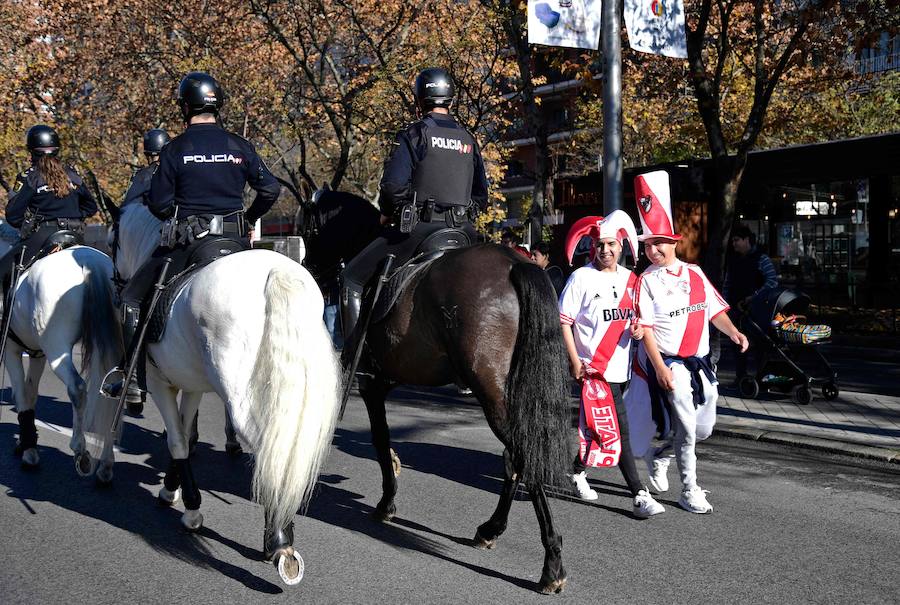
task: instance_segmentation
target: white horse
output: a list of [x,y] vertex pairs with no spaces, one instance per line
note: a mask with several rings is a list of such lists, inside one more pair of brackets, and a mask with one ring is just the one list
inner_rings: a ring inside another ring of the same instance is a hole
[[[181,523],[191,531],[201,527],[200,494],[190,469],[188,437],[203,392],[215,392],[224,402],[241,442],[255,454],[253,494],[265,511],[264,552],[275,563],[283,580],[290,585],[302,578],[302,560],[292,547],[293,516],[310,496],[331,441],[339,405],[340,369],[330,338],[322,321],[323,301],[320,290],[306,269],[283,255],[263,250],[251,250],[228,255],[197,271],[175,297],[167,317],[167,325],[160,342],[148,345],[147,381],[149,391],[164,420],[172,462],[158,497],[169,504],[183,497],[185,508]],[[140,203],[122,208],[116,263],[120,274],[128,280],[159,244],[160,222]],[[182,390],[180,408],[175,396]]]
[[[105,439],[105,432],[114,414],[107,402],[99,396],[99,388],[106,368],[121,357],[122,345],[113,302],[113,263],[108,256],[92,248],[76,246],[49,255],[35,262],[17,281],[10,328],[19,341],[8,338],[4,354],[4,364],[11,380],[12,401],[19,415],[20,439],[16,449],[26,467],[38,466],[39,462],[34,416],[40,379],[47,362],[64,384],[73,407],[73,420],[70,447],[75,454],[76,469],[81,475],[88,476],[96,469],[98,481],[107,482],[112,479],[113,451],[111,440]],[[74,347],[79,341],[82,345],[82,372],[87,371],[87,384],[76,367],[73,358]],[[26,376],[23,360],[23,352],[42,354],[31,355]],[[91,461],[99,455],[99,468]]]

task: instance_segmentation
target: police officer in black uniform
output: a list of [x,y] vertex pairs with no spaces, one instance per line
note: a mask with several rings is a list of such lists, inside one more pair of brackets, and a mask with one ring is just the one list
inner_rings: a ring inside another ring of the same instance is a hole
[[[414,92],[421,118],[397,134],[392,152],[385,165],[380,187],[379,205],[386,230],[349,263],[342,274],[343,285],[341,294],[343,334],[350,339],[359,317],[363,290],[387,254],[396,254],[398,264],[409,259],[426,237],[443,228],[456,227],[466,232],[471,243],[475,243],[477,235],[470,221],[471,216],[485,208],[488,196],[487,181],[482,158],[473,136],[455,121],[449,112],[454,98],[454,85],[449,73],[440,67],[422,70],[416,79]],[[418,220],[411,232],[406,233],[399,223],[399,215],[405,206],[407,217],[412,210]]]
[[151,129],[143,135],[143,148],[148,164],[134,173],[122,203],[123,207],[138,201],[146,203],[149,195],[152,177],[159,164],[159,158],[163,148],[171,141],[167,132],[162,129]]
[[13,264],[18,261],[23,246],[25,250],[24,262],[27,266],[59,231],[65,230],[74,232],[80,239],[83,234],[83,220],[97,213],[97,204],[79,175],[71,168],[63,165],[59,158],[60,143],[58,135],[50,126],[36,125],[29,129],[26,136],[26,145],[31,154],[32,166],[18,175],[6,207],[6,220],[9,225],[20,230],[21,241],[5,254],[0,261],[0,273],[5,288],[10,280]]
[[[251,224],[267,212],[279,197],[280,185],[257,154],[251,142],[222,128],[216,120],[225,99],[219,83],[210,75],[202,72],[190,72],[180,82],[177,101],[187,126],[186,130],[161,149],[158,168],[153,174],[147,202],[149,210],[158,218],[167,222],[162,231],[174,233],[174,241],[163,243],[129,281],[121,294],[127,359],[137,353],[135,336],[140,332],[141,306],[153,286],[166,259],[172,259],[168,276],[174,276],[186,268],[192,254],[207,236],[222,237],[246,243],[246,224]],[[247,183],[258,193],[248,211],[243,211],[243,192]],[[139,362],[137,376],[138,389],[146,392],[144,363]],[[104,393],[111,397],[119,396],[123,384],[104,384]]]

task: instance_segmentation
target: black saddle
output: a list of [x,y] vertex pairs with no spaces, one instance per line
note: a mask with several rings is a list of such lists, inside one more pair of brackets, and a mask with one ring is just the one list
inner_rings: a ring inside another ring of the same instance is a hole
[[188,259],[187,268],[173,276],[167,281],[157,304],[148,320],[148,327],[145,342],[150,343],[158,343],[164,335],[167,321],[172,305],[179,294],[195,275],[198,270],[225,256],[248,249],[240,242],[230,238],[204,238],[194,249]]
[[28,263],[27,261],[28,266],[52,253],[60,251],[74,246],[83,244],[83,236],[76,231],[68,230],[60,230],[49,237],[42,247]]
[[469,247],[472,243],[468,235],[465,231],[455,228],[446,228],[432,233],[419,245],[413,258],[392,272],[384,285],[379,298],[372,312],[372,323],[384,320],[390,313],[403,291],[414,279],[423,274],[428,267],[448,250]]

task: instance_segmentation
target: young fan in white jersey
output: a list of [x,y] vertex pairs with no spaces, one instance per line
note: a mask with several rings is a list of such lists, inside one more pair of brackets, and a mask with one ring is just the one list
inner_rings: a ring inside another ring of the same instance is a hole
[[[659,492],[668,490],[667,472],[670,456],[661,455],[672,445],[683,487],[678,505],[691,512],[698,513],[713,512],[705,493],[697,483],[695,443],[709,437],[715,424],[718,383],[709,361],[709,322],[724,333],[744,351],[748,345],[747,339],[733,324],[725,312],[729,307],[699,267],[680,261],[676,256],[676,245],[682,236],[673,233],[668,195],[668,177],[662,172],[637,177],[635,188],[644,229],[641,238],[645,253],[652,264],[639,278],[635,307],[639,324],[645,328],[641,349],[635,363],[635,374],[625,398],[631,422],[631,442],[635,454],[647,459],[651,487]],[[657,430],[667,443],[658,450],[651,449],[651,441]]]
[[[590,216],[597,221],[586,220],[587,231],[593,238],[591,264],[577,269],[570,277],[562,293],[559,304],[563,336],[569,356],[572,376],[580,381],[588,374],[599,374],[610,387],[618,419],[622,450],[618,465],[632,494],[634,515],[640,519],[664,512],[663,508],[640,482],[628,438],[628,423],[621,395],[623,383],[628,380],[632,333],[633,301],[636,275],[618,264],[622,249],[623,236],[629,232],[636,235],[631,219],[623,211],[614,211],[605,219]],[[576,455],[572,478],[577,494],[584,500],[597,500],[598,494],[587,484],[585,463]],[[574,248],[583,233],[576,225],[567,237],[570,263]],[[636,242],[631,240],[632,252],[636,253]]]

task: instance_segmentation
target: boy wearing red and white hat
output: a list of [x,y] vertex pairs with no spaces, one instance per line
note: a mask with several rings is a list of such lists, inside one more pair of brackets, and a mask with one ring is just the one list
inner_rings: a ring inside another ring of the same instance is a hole
[[585,500],[595,500],[599,496],[588,484],[585,471],[587,465],[598,466],[618,465],[633,497],[633,514],[640,519],[664,512],[663,506],[654,500],[645,486],[641,484],[628,439],[628,425],[621,394],[623,385],[629,378],[634,289],[637,275],[618,264],[625,239],[630,243],[633,257],[637,257],[637,236],[633,223],[626,213],[620,210],[611,213],[606,217],[587,217],[578,221],[570,230],[566,244],[567,257],[570,265],[579,240],[586,236],[592,237],[591,263],[576,270],[570,277],[560,297],[559,306],[563,335],[570,361],[572,376],[584,383],[583,396],[592,399],[581,404],[590,406],[591,414],[582,413],[580,421],[581,449],[573,465],[572,479],[578,496]]
[[[679,260],[676,255],[676,244],[682,237],[674,232],[667,172],[658,171],[635,178],[635,193],[643,229],[639,239],[651,264],[640,277],[636,289],[635,307],[639,324],[646,329],[635,364],[635,374],[625,398],[631,426],[631,440],[634,453],[647,459],[651,488],[665,492],[668,488],[667,472],[670,456],[660,455],[672,445],[683,487],[678,505],[692,513],[710,513],[713,509],[697,482],[695,444],[711,435],[715,422],[718,393],[715,373],[709,361],[709,322],[724,333],[744,351],[748,345],[747,339],[733,324],[725,312],[730,308],[699,267]],[[655,452],[649,444],[657,431],[667,443]]]

